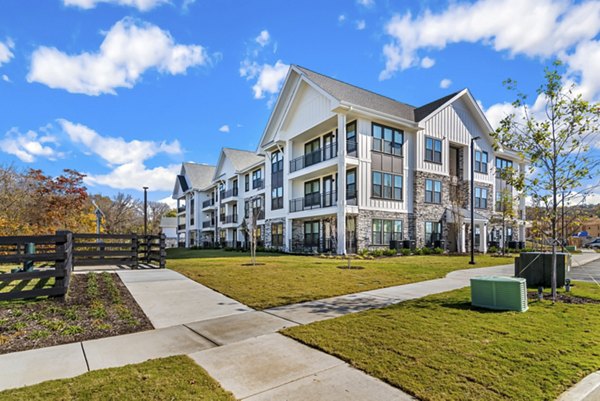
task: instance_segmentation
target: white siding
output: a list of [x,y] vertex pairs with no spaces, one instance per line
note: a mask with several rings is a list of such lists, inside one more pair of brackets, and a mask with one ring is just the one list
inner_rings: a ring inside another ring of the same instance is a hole
[[304,82],[302,82],[286,116],[280,132],[275,136],[281,138],[290,139],[297,135],[331,117],[335,115],[331,111],[331,103],[329,99],[314,89]]

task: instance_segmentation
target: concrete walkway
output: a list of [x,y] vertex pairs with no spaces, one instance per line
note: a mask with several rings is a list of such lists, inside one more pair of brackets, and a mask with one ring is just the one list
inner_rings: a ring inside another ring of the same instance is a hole
[[256,401],[263,400],[409,400],[413,398],[401,391],[352,367],[335,357],[303,345],[276,332],[283,328],[323,320],[468,286],[470,277],[481,275],[512,275],[513,266],[486,267],[452,272],[445,278],[346,295],[322,300],[273,308],[259,312],[169,270],[118,271],[122,280],[157,329],[149,331],[29,351],[0,355],[0,371],[12,373],[0,375],[0,390],[33,384],[52,379],[73,377],[91,370],[121,366],[167,356],[185,354],[192,358],[239,399]]

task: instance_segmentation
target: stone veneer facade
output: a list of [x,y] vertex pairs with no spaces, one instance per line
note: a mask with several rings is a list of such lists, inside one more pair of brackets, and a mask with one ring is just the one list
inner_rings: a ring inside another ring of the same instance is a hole
[[414,230],[411,230],[412,225],[411,216],[407,213],[402,213],[374,210],[360,210],[359,214],[356,217],[356,237],[358,250],[365,249],[388,249],[390,244],[372,244],[372,223],[373,219],[393,220],[402,220],[403,239],[412,239]]
[[281,250],[285,249],[285,245],[287,240],[286,235],[286,231],[285,224],[286,226],[285,218],[280,218],[276,219],[266,219],[264,225],[263,235],[264,243],[265,248],[270,249],[268,248],[273,248],[272,243],[272,237],[271,232],[272,228],[272,224],[281,223],[283,224],[283,242],[282,247],[280,247]]

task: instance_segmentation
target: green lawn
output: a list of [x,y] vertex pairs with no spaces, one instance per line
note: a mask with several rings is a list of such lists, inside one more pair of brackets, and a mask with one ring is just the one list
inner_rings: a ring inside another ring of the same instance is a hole
[[[390,307],[349,315],[339,318],[286,329],[284,334],[341,358],[360,369],[424,400],[552,400],[588,374],[600,369],[600,304],[570,304],[533,301],[528,312],[494,312],[470,309],[470,289],[466,288],[395,305]],[[581,296],[590,296],[600,300],[600,288],[594,284],[576,283],[572,293]]]
[[124,367],[93,371],[71,379],[55,380],[17,389],[0,392],[0,401],[23,401],[92,400],[117,400],[121,401],[136,400],[195,400],[218,401],[235,401],[234,397],[219,386],[205,371],[186,356],[177,356],[168,358],[152,360],[140,364],[130,365]]
[[[250,259],[248,253],[227,252],[216,250],[182,250],[178,249],[169,251],[167,267],[179,272],[196,281],[254,308],[259,309],[317,299],[443,277],[449,272],[460,269],[466,269],[473,266],[468,264],[469,256],[407,256],[369,260],[353,260],[352,265],[364,267],[360,270],[340,269],[336,267],[348,265],[346,260],[322,258],[314,256],[298,256],[274,254],[260,254],[256,260],[261,265],[249,266]],[[477,257],[477,263],[474,267],[480,267],[513,263],[513,259],[509,257],[503,258],[486,255]]]

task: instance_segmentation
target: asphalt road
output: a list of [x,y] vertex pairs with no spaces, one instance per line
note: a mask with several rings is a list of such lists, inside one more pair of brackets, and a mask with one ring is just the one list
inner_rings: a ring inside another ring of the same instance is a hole
[[592,282],[596,281],[596,282],[600,283],[600,260],[597,260],[582,266],[573,266],[567,276],[573,280],[587,281]]

